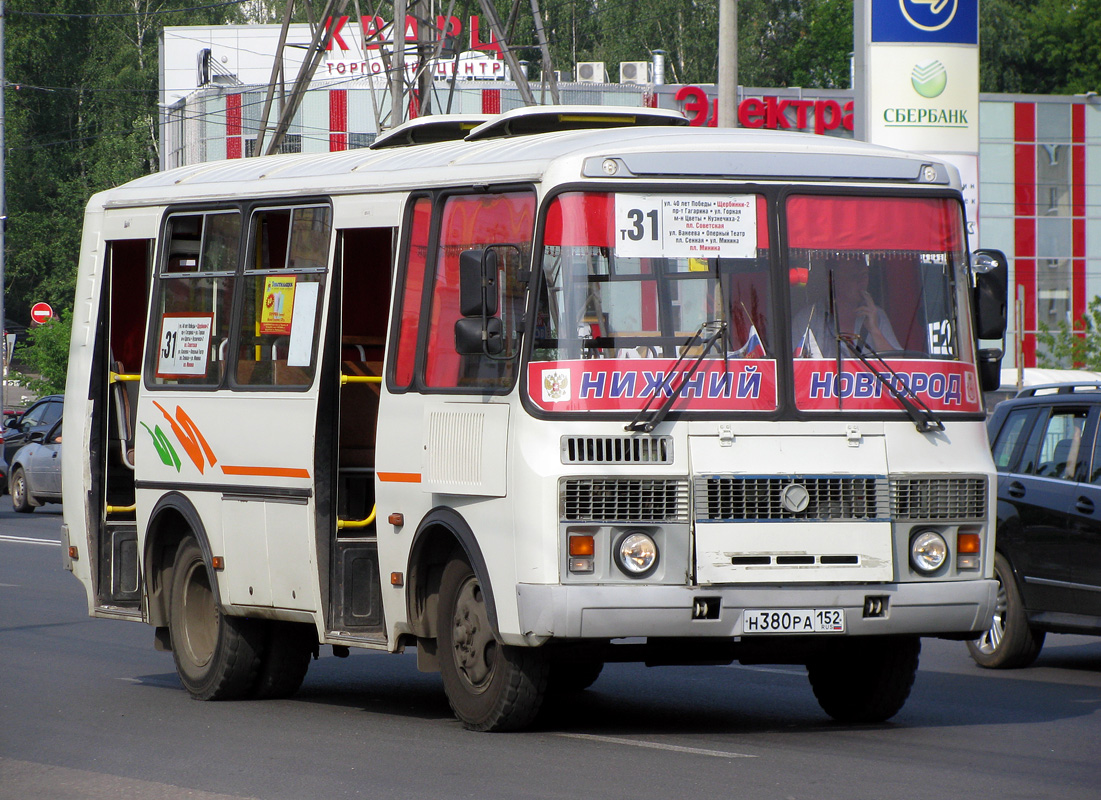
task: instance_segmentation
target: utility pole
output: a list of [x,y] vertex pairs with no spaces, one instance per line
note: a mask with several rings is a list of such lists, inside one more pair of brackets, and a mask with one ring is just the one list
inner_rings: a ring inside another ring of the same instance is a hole
[[738,84],[737,15],[738,7],[737,0],[719,0],[718,83],[717,88],[718,94],[717,127],[737,128],[737,90]]

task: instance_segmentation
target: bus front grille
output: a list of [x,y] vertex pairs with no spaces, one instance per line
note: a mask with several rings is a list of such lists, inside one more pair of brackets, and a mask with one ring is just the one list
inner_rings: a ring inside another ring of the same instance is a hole
[[562,479],[560,485],[560,509],[562,522],[638,523],[688,522],[688,482],[682,479],[570,477]]
[[891,480],[892,498],[892,516],[899,520],[980,520],[985,518],[987,513],[987,478],[980,476],[965,477],[916,477],[908,478],[896,477]]
[[[800,520],[889,520],[890,507],[887,480],[880,476],[736,476],[706,475],[695,478],[695,514],[698,521]],[[788,491],[791,486],[802,487],[806,496],[805,506],[799,499],[799,492]]]
[[561,440],[561,461],[565,464],[672,464],[672,436],[563,436]]

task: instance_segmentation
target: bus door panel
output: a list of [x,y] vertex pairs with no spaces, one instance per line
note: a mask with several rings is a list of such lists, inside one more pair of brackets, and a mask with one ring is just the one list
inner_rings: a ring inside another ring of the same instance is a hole
[[[376,524],[365,524],[375,509],[376,442],[391,285],[393,245],[400,202],[394,200],[384,209],[378,207],[378,198],[354,198],[359,204],[368,203],[362,215],[381,222],[386,216],[393,217],[394,227],[349,228],[339,231],[339,314],[329,321],[338,331],[328,339],[339,347],[340,389],[334,396],[335,408],[323,398],[319,406],[318,439],[335,432],[335,473],[326,479],[335,489],[336,518],[342,522],[329,522],[336,529],[327,543],[329,602],[327,617],[329,628],[370,636],[384,633]],[[338,212],[338,219],[347,216],[346,210]],[[335,419],[336,431],[330,430]]]
[[99,529],[94,532],[98,557],[97,603],[103,607],[139,610],[140,578],[135,510],[135,432],[150,272],[154,243],[152,238],[107,240],[105,276],[94,357],[92,388],[92,428],[89,451],[93,464],[92,502],[100,506],[87,518],[99,520]]

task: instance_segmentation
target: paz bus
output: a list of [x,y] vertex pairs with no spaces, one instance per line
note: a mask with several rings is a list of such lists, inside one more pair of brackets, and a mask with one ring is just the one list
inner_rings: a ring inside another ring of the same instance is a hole
[[686,128],[678,115],[660,110],[552,107],[482,119],[430,118],[394,130],[367,150],[202,163],[140,178],[89,200],[81,245],[64,421],[64,548],[66,565],[84,585],[91,615],[150,624],[157,649],[171,651],[181,683],[197,699],[285,697],[297,690],[320,647],[416,652],[419,669],[438,672],[455,715],[470,730],[514,730],[531,724],[546,697],[587,689],[608,662],[803,664],[823,711],[840,721],[885,721],[903,706],[915,677],[921,637],[976,638],[995,611],[993,495],[982,391],[997,384],[1004,330],[1006,265],[998,251],[969,254],[958,172],[936,158],[801,134]]

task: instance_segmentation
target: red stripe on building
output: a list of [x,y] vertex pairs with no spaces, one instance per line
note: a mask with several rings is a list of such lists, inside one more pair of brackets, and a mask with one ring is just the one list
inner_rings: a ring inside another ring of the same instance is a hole
[[1023,329],[1015,332],[1021,339],[1022,360],[1025,367],[1035,367],[1036,344],[1035,337],[1036,321],[1036,186],[1035,103],[1021,102],[1014,105],[1014,187],[1015,209],[1014,237],[1015,249],[1013,303],[1022,289],[1024,294]]
[[348,125],[347,102],[347,90],[330,90],[329,95],[329,107],[330,151],[343,151],[347,149],[347,133]]
[[501,113],[501,106],[500,89],[482,90],[482,113],[487,114],[497,114]]
[[241,94],[227,94],[225,99],[226,103],[226,159],[238,159],[242,157],[242,144],[241,137],[242,133]]

